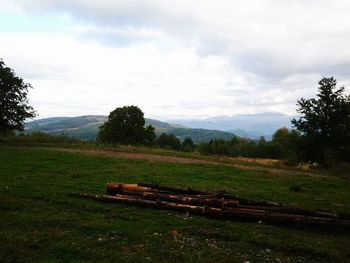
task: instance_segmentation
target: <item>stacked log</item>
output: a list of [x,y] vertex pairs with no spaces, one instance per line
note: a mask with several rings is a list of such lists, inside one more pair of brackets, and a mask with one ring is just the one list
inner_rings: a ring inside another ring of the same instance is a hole
[[107,184],[107,195],[71,194],[73,196],[88,199],[92,199],[105,202],[113,202],[152,208],[165,209],[213,218],[233,220],[249,220],[270,222],[277,223],[294,223],[310,225],[343,227],[350,228],[350,221],[347,215],[339,215],[334,213],[317,211],[311,211],[299,208],[288,207],[283,204],[263,201],[250,200],[241,198],[221,192],[201,191],[190,188],[186,189],[181,189],[153,184],[140,183],[138,184],[125,184],[113,182]]

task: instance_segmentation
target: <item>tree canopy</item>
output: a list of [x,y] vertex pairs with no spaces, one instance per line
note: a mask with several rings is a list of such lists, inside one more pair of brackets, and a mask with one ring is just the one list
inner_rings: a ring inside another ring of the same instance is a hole
[[307,99],[302,98],[297,102],[298,111],[301,115],[300,119],[293,119],[292,123],[296,129],[300,132],[302,137],[301,146],[301,155],[304,160],[311,161],[315,161],[321,163],[329,163],[339,160],[350,161],[350,96],[344,94],[344,87],[336,88],[337,82],[332,76],[331,78],[322,78],[319,83],[317,98]]
[[289,130],[288,128],[284,127],[279,129],[273,134],[272,138],[272,142],[280,146],[281,150],[281,157],[286,160],[288,164],[292,165],[296,164],[298,160],[297,155],[299,149],[300,143],[300,135],[298,131],[294,130]]
[[193,138],[188,137],[187,138],[186,137],[182,143],[181,148],[181,149],[186,152],[193,152],[195,149],[195,145],[192,139]]
[[10,68],[6,66],[4,62],[0,59],[0,133],[4,133],[9,132],[15,130],[24,130],[24,122],[26,119],[35,117],[35,112],[28,102],[27,96],[28,90],[32,86],[28,83],[25,83],[22,78],[16,76],[15,72]]
[[181,143],[179,139],[173,134],[169,134],[163,133],[157,138],[156,143],[156,144],[162,148],[166,148],[176,150],[180,150],[181,148]]
[[98,136],[98,141],[108,143],[112,143],[129,144],[133,145],[138,144],[152,144],[155,138],[154,129],[151,125],[145,127],[145,122],[144,115],[140,108],[136,106],[125,106],[120,108],[117,108],[109,114],[108,120],[101,126]]

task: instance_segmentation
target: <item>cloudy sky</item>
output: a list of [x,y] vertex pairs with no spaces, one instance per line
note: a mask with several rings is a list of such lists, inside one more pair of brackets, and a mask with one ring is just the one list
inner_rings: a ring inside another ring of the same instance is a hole
[[30,92],[30,101],[41,117],[60,116],[73,116],[91,114],[107,114],[117,106],[138,105],[144,111],[146,116],[163,120],[177,118],[195,118],[274,111],[294,115],[297,99],[301,97],[313,97],[317,90],[317,81],[323,76],[335,76],[340,85],[345,85],[349,91],[350,81],[350,0],[344,0],[190,0],[74,0],[0,0],[0,58],[34,87]]

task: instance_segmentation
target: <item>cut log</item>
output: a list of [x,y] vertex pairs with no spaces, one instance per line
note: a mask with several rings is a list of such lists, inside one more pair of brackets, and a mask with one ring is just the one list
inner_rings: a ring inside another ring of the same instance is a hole
[[249,209],[262,210],[266,211],[282,213],[293,214],[309,216],[320,217],[333,218],[337,219],[338,218],[342,218],[338,215],[333,213],[317,211],[313,211],[300,208],[286,207],[278,207],[260,206],[240,205],[238,206],[241,208],[245,208]]
[[239,203],[239,207],[274,212],[311,216],[331,218],[349,219],[349,216],[343,215],[338,215],[334,213],[319,211],[310,211],[305,209],[289,207],[279,203],[252,200],[246,199],[220,192],[199,191],[191,188],[187,189],[182,189],[145,183],[134,184],[108,183],[107,186],[107,192],[111,194],[122,194],[138,196],[145,196],[146,199],[152,200],[161,199],[164,201],[168,201],[178,203],[196,205],[205,205],[224,209],[226,207],[236,207]]
[[[107,193],[115,195],[126,195],[130,196],[141,197],[147,200],[159,200],[182,204],[196,205],[203,206],[203,205],[220,208],[229,207],[237,207],[239,204],[239,202],[235,200],[226,200],[223,198],[219,199],[214,197],[211,195],[193,195],[189,196],[183,195],[177,195],[171,194],[150,192],[142,191],[144,187],[123,187],[123,185],[107,185]],[[124,190],[126,189],[132,189],[135,191]]]
[[165,186],[162,186],[157,184],[141,183],[136,184],[143,187],[147,187],[156,190],[166,191],[171,193],[180,194],[185,194],[194,195],[192,194],[201,195],[214,195],[218,198],[225,198],[225,200],[227,200],[231,199],[239,201],[240,204],[249,205],[265,206],[274,207],[283,207],[284,205],[274,202],[268,202],[264,201],[252,200],[247,199],[232,195],[218,191],[218,192],[196,190],[192,188],[183,189]]
[[107,185],[106,189],[107,193],[114,195],[125,191],[144,192],[158,192],[152,188],[140,186],[137,184],[126,184],[115,182],[108,182]]
[[[156,200],[160,199],[164,201],[169,201],[175,203],[194,205],[205,205],[219,208],[230,207],[237,207],[239,203],[237,200],[226,200],[223,198],[218,199],[216,196],[211,194],[201,195],[196,191],[197,194],[191,195],[184,195],[165,193],[164,194],[165,190],[161,190],[159,193],[157,189],[150,188],[152,187],[141,186],[134,184],[108,183],[107,186],[107,193],[113,195],[120,194],[132,196],[141,196],[145,199],[152,200]],[[170,187],[165,187],[168,189]]]
[[250,220],[260,220],[277,223],[298,223],[310,225],[319,225],[337,227],[343,227],[350,228],[350,221],[332,218],[319,217],[299,215],[274,212],[255,209],[243,208],[238,207],[234,208],[224,209],[216,208],[208,206],[200,206],[175,203],[157,200],[146,200],[141,197],[130,196],[126,195],[118,195],[114,196],[102,195],[75,194],[71,194],[71,196],[88,199],[92,199],[105,202],[114,202],[135,205],[145,207],[149,207],[161,209],[166,209],[183,212],[215,218],[223,218],[231,220],[243,219]]
[[172,193],[182,194],[199,195],[208,195],[215,194],[215,192],[214,192],[195,190],[191,188],[183,189],[175,188],[166,186],[162,186],[157,184],[141,183],[138,183],[137,185],[150,188],[152,189],[164,191]]
[[323,226],[339,227],[343,227],[350,228],[350,221],[340,219],[320,217],[299,215],[274,212],[269,212],[261,210],[248,209],[242,208],[235,208],[222,211],[222,215],[224,218],[231,219],[238,218],[252,220],[261,220],[266,222],[279,223],[294,223],[306,225]]
[[217,194],[218,199],[219,198],[221,198],[238,200],[240,204],[244,205],[257,206],[276,207],[286,207],[283,204],[275,202],[270,202],[258,200],[253,200],[247,199],[237,196],[225,193],[219,192]]
[[103,202],[123,203],[135,205],[143,207],[149,207],[159,209],[166,209],[198,215],[208,215],[221,216],[221,209],[217,208],[213,208],[204,206],[203,207],[190,205],[180,204],[162,201],[158,200],[154,201],[152,200],[145,200],[141,198],[137,198],[133,196],[119,195],[114,196],[106,195],[93,195],[82,193],[70,193],[69,196],[81,198],[86,199],[91,199]]
[[[225,200],[224,198],[220,199],[210,197],[206,196],[206,197],[195,195],[191,196],[177,195],[158,193],[154,193],[146,192],[142,194],[142,198],[149,200],[160,200],[175,203],[194,205],[201,206],[209,206],[222,209],[226,207],[237,207],[239,204],[239,202],[235,200]],[[126,194],[128,193],[123,193]]]

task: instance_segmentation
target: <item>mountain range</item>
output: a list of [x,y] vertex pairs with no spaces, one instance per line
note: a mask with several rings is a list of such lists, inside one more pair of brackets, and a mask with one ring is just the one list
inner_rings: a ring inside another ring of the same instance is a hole
[[291,116],[280,113],[274,112],[263,112],[265,113],[251,114],[247,114],[235,115],[230,117],[226,116],[221,116],[203,119],[179,119],[171,120],[171,122],[191,128],[214,129],[233,133],[239,136],[253,139],[257,139],[261,136],[265,136],[265,139],[270,140],[274,132],[279,128],[284,127],[291,128],[291,119],[297,116]]
[[[293,117],[279,113],[259,113],[261,114],[241,115],[235,115],[231,117],[216,117],[204,119],[183,119],[171,120],[167,122],[146,118],[146,124],[155,127],[155,131],[157,135],[164,133],[171,133],[175,135],[181,140],[187,137],[191,137],[195,143],[207,142],[213,139],[223,139],[228,140],[235,136],[253,139],[257,139],[263,135],[267,140],[271,139],[272,135],[278,128],[285,127],[290,128],[290,121]],[[75,138],[90,141],[95,141],[100,126],[107,120],[107,116],[99,115],[85,115],[87,116],[69,117],[55,117],[42,119],[31,121],[25,124],[25,130],[29,133],[36,131],[40,131],[55,135],[64,135]]]
[[[99,127],[107,120],[107,116],[95,115],[87,115],[89,116],[67,117],[55,117],[42,119],[31,121],[25,124],[25,128],[26,132],[31,133],[35,131],[39,131],[54,135],[63,135],[78,139],[89,141],[94,141],[99,131]],[[221,131],[195,128],[195,129],[186,127],[178,124],[172,124],[152,119],[146,119],[146,125],[151,125],[155,128],[155,132],[158,136],[162,133],[175,134],[181,141],[187,137],[191,137],[195,143],[207,142],[213,139],[221,139],[229,140],[236,136],[234,133]]]

